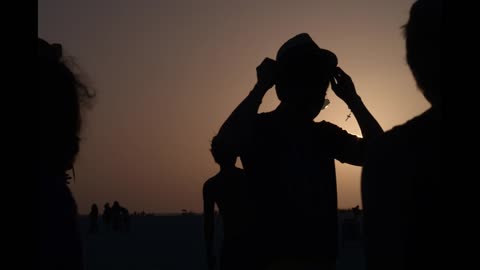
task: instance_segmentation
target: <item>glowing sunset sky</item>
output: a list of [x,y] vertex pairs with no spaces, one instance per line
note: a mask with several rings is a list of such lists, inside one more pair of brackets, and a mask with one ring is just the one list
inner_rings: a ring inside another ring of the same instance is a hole
[[[406,63],[404,44],[401,26],[406,23],[412,0],[258,1],[208,1],[192,0],[146,1],[89,0],[85,1],[41,0],[38,9],[39,36],[50,42],[62,43],[67,54],[74,56],[88,83],[98,92],[93,108],[86,113],[81,151],[76,164],[77,181],[71,185],[81,213],[87,213],[92,203],[97,203],[102,210],[104,202],[117,200],[132,211],[179,212],[182,208],[202,212],[201,189],[204,181],[219,171],[209,152],[210,140],[230,113],[252,88],[256,80],[255,68],[266,57],[274,58],[278,49],[287,39],[301,32],[308,32],[319,46],[335,52],[339,60],[339,64],[354,80],[357,90],[363,101],[385,130],[402,123],[430,107],[417,89]],[[337,172],[339,207],[348,208],[360,204],[360,168],[337,163]],[[354,117],[345,122],[349,109],[330,90],[326,93],[332,104],[317,117],[318,121],[325,119],[355,134],[361,134]],[[273,89],[267,93],[260,111],[273,110],[278,103]]]

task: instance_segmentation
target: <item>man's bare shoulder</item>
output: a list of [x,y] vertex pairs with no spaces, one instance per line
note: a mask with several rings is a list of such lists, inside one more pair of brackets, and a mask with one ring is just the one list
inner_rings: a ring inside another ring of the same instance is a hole
[[210,192],[214,189],[217,184],[219,176],[219,174],[216,174],[216,175],[210,178],[206,181],[204,182],[203,187],[203,191],[206,192]]

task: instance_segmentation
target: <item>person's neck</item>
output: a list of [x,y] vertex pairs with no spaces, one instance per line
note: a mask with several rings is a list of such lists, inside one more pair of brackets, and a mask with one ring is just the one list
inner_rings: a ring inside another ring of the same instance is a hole
[[313,120],[309,119],[307,119],[299,113],[299,110],[298,105],[289,103],[281,102],[278,106],[274,111],[274,113],[287,122],[297,124],[308,124],[313,122]]

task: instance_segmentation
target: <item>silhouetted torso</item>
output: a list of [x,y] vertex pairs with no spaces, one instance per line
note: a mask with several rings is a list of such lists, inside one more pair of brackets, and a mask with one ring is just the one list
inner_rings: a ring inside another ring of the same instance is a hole
[[116,202],[115,202],[112,207],[110,211],[111,211],[112,231],[119,231],[121,230],[122,222],[122,217],[121,206]]
[[442,172],[445,164],[444,155],[443,125],[441,115],[429,110],[423,114],[385,133],[384,137],[376,143],[370,154],[363,171],[362,180],[362,191],[365,210],[365,227],[367,239],[369,269],[384,269],[386,263],[394,260],[398,262],[396,266],[389,269],[412,269],[424,266],[429,266],[438,261],[437,255],[448,247],[442,247],[442,240],[444,233],[439,230],[442,226],[439,217],[444,195],[439,192],[439,184],[443,178]]
[[221,263],[222,269],[241,269],[239,268],[231,268],[236,265],[240,265],[246,261],[245,254],[249,252],[248,241],[249,228],[246,210],[247,210],[246,199],[246,177],[244,171],[238,168],[231,168],[227,170],[223,170],[206,182],[204,186],[204,193],[217,204],[222,219],[224,235],[222,246]]
[[109,204],[105,204],[103,213],[102,215],[103,221],[105,228],[107,231],[111,229],[111,215],[112,217],[111,210],[111,206],[110,208]]
[[252,240],[257,251],[263,256],[272,257],[320,256],[335,257],[337,250],[337,204],[336,181],[334,159],[346,162],[357,159],[358,155],[351,149],[358,149],[358,138],[349,134],[338,127],[325,121],[319,123],[309,122],[301,124],[287,121],[273,112],[259,114],[255,123],[252,141],[240,156],[248,177],[249,190],[255,233]]
[[48,267],[51,269],[83,269],[82,243],[77,222],[77,206],[70,190],[67,185],[67,179],[64,173],[61,172],[56,175],[52,174],[46,175],[38,175],[38,199],[34,205],[34,212],[36,215],[35,222],[38,226],[33,227],[37,231],[36,235],[40,238],[39,261],[33,263],[40,267]]

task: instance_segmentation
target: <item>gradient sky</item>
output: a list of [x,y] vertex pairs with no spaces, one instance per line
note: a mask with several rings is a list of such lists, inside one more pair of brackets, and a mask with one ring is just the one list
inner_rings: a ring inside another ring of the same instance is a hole
[[[150,1],[90,0],[43,0],[38,2],[38,35],[50,42],[62,43],[67,54],[73,56],[81,70],[83,78],[97,93],[93,108],[86,112],[80,153],[75,166],[77,179],[71,186],[81,213],[88,213],[91,203],[97,203],[102,209],[104,202],[117,200],[132,211],[166,212],[171,213],[185,209],[202,212],[201,188],[204,182],[219,171],[209,152],[210,140],[233,109],[249,92],[256,81],[256,67],[266,57],[274,58],[281,44],[298,33],[308,32],[319,46],[335,52],[343,69],[350,74],[363,101],[385,130],[402,123],[426,110],[429,106],[417,89],[405,60],[404,42],[401,27],[407,20],[412,0],[258,1],[211,1],[189,0]],[[339,208],[350,208],[360,203],[360,168],[336,162]],[[354,117],[345,122],[349,109],[330,89],[326,94],[332,104],[315,119],[329,121],[355,134],[361,134]],[[270,111],[279,104],[273,88],[264,99],[261,111]]]

